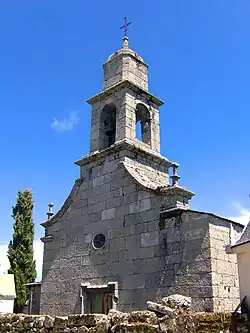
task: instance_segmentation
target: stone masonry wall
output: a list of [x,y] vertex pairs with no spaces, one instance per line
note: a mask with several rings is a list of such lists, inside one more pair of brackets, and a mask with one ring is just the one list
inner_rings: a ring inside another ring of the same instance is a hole
[[38,316],[29,316],[14,314],[0,314],[0,333],[8,332],[9,333],[62,333],[109,333],[137,333],[141,332],[148,333],[158,333],[162,332],[169,333],[223,333],[247,333],[250,329],[250,324],[246,322],[241,317],[235,317],[228,313],[210,314],[199,313],[197,314],[181,314],[176,317],[166,316],[162,318],[157,318],[156,314],[145,311],[140,311],[129,313],[119,313],[111,312],[108,316],[100,314],[86,315],[72,315],[64,317]]
[[118,91],[114,91],[110,96],[106,96],[104,100],[96,102],[92,105],[91,128],[91,136],[90,151],[92,152],[103,149],[101,143],[100,145],[101,136],[100,132],[101,124],[100,120],[102,111],[106,105],[113,104],[116,108],[116,141],[120,141],[126,139],[138,142],[139,143],[140,141],[136,139],[136,106],[141,103],[146,106],[150,114],[151,122],[151,140],[150,145],[143,144],[146,150],[149,148],[153,153],[160,153],[160,140],[159,117],[159,113],[158,106],[151,102],[149,103],[147,96],[140,95],[128,88],[124,88]]
[[[160,274],[164,269],[164,258],[161,253],[163,242],[159,229],[159,215],[161,199],[151,191],[144,190],[137,184],[133,180],[123,168],[119,168],[118,164],[122,159],[121,152],[90,163],[82,168],[81,174],[82,182],[72,204],[65,213],[57,221],[47,228],[47,234],[52,237],[51,241],[45,243],[41,298],[41,314],[63,315],[70,313],[81,313],[83,309],[81,284],[100,285],[100,284],[117,283],[115,305],[119,310],[128,311],[144,307],[148,297],[155,300],[159,286]],[[98,233],[103,233],[106,238],[105,246],[101,249],[94,249],[92,245],[93,237]]]
[[225,247],[231,244],[232,228],[234,228],[236,232],[240,233],[242,230],[242,226],[235,224],[230,228],[230,222],[221,220],[215,217],[210,219],[209,224],[209,228],[211,252],[211,265],[212,273],[213,295],[213,307],[214,311],[233,311],[238,305],[240,301],[239,294],[239,288],[237,264],[237,258],[235,254],[228,254]]
[[176,293],[192,297],[192,310],[199,311],[203,310],[208,311],[212,311],[212,284],[211,267],[209,243],[209,225],[206,219],[201,218],[200,214],[197,214],[180,210],[180,211],[168,216],[162,213],[160,225],[165,242],[165,263],[166,279],[168,286],[167,294]]
[[[218,217],[212,217],[207,213],[180,210],[179,212],[169,216],[162,214],[160,223],[165,239],[165,266],[166,276],[168,276],[169,286],[168,290],[163,289],[168,296],[171,293],[178,293],[192,297],[193,310],[199,311],[203,310],[208,311],[233,311],[239,305],[239,292],[236,255],[226,254],[226,248],[231,242],[230,238],[231,230],[231,222]],[[234,227],[241,231],[242,227],[234,223]]]

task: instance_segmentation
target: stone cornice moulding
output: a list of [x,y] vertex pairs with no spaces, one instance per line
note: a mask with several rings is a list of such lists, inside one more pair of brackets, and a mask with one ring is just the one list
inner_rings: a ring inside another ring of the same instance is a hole
[[90,163],[101,158],[103,158],[114,153],[115,153],[119,152],[123,150],[127,150],[132,152],[136,152],[139,154],[149,157],[153,158],[161,165],[165,166],[166,168],[174,166],[178,166],[178,163],[169,161],[168,159],[157,153],[152,149],[144,143],[143,143],[138,140],[138,142],[127,139],[123,139],[125,140],[118,141],[116,142],[111,146],[110,147],[100,151],[96,151],[88,154],[82,157],[78,160],[74,162],[77,165],[82,166]]
[[91,105],[103,100],[107,99],[110,96],[124,88],[128,88],[138,94],[138,93],[143,96],[144,95],[151,101],[158,106],[164,105],[164,101],[158,98],[154,95],[145,90],[128,80],[124,80],[104,90],[92,97],[87,100],[87,102]]
[[[51,218],[40,224],[45,228],[46,228],[50,226],[57,221],[60,217],[64,215],[64,214],[73,202],[73,200],[75,196],[78,192],[80,186],[82,182],[82,180],[81,179],[77,179],[75,182],[69,195],[62,206],[60,210]],[[46,237],[41,237],[44,239],[50,236],[44,236]]]

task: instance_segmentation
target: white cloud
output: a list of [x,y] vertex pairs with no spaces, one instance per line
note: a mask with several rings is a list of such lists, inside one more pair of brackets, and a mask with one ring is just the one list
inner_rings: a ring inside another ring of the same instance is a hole
[[242,224],[243,225],[247,225],[250,220],[250,209],[247,209],[243,207],[240,203],[234,202],[232,204],[234,208],[237,213],[238,214],[232,217],[227,217],[230,219],[234,221]]
[[53,129],[60,132],[66,131],[70,131],[74,129],[74,127],[78,124],[80,119],[77,112],[71,112],[68,117],[63,118],[62,120],[54,119],[51,125],[52,129]]
[[[42,272],[43,251],[43,243],[39,240],[41,239],[36,239],[38,240],[34,241],[34,257],[36,261],[37,279],[36,278],[37,281],[41,280]],[[4,243],[0,244],[0,273],[7,273],[7,271],[9,267],[9,261],[7,257],[8,244]]]

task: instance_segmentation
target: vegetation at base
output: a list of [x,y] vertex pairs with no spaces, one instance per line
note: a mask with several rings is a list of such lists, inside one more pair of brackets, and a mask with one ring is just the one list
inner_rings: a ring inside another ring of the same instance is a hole
[[27,290],[25,284],[34,282],[36,277],[36,270],[35,266],[33,245],[34,237],[34,225],[32,216],[33,208],[32,192],[27,189],[23,192],[18,191],[16,204],[12,210],[12,216],[14,220],[13,228],[14,230],[13,235],[13,239],[10,241],[8,249],[8,257],[10,264],[9,274],[14,274],[16,291],[16,297],[14,307],[14,312],[20,313],[27,299]]

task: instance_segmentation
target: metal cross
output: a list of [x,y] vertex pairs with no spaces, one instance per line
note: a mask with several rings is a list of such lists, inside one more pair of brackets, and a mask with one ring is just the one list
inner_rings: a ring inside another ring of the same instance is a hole
[[124,24],[121,28],[120,26],[120,29],[124,29],[124,37],[128,36],[127,35],[128,25],[129,25],[133,22],[127,22],[127,19],[125,15],[124,20]]

